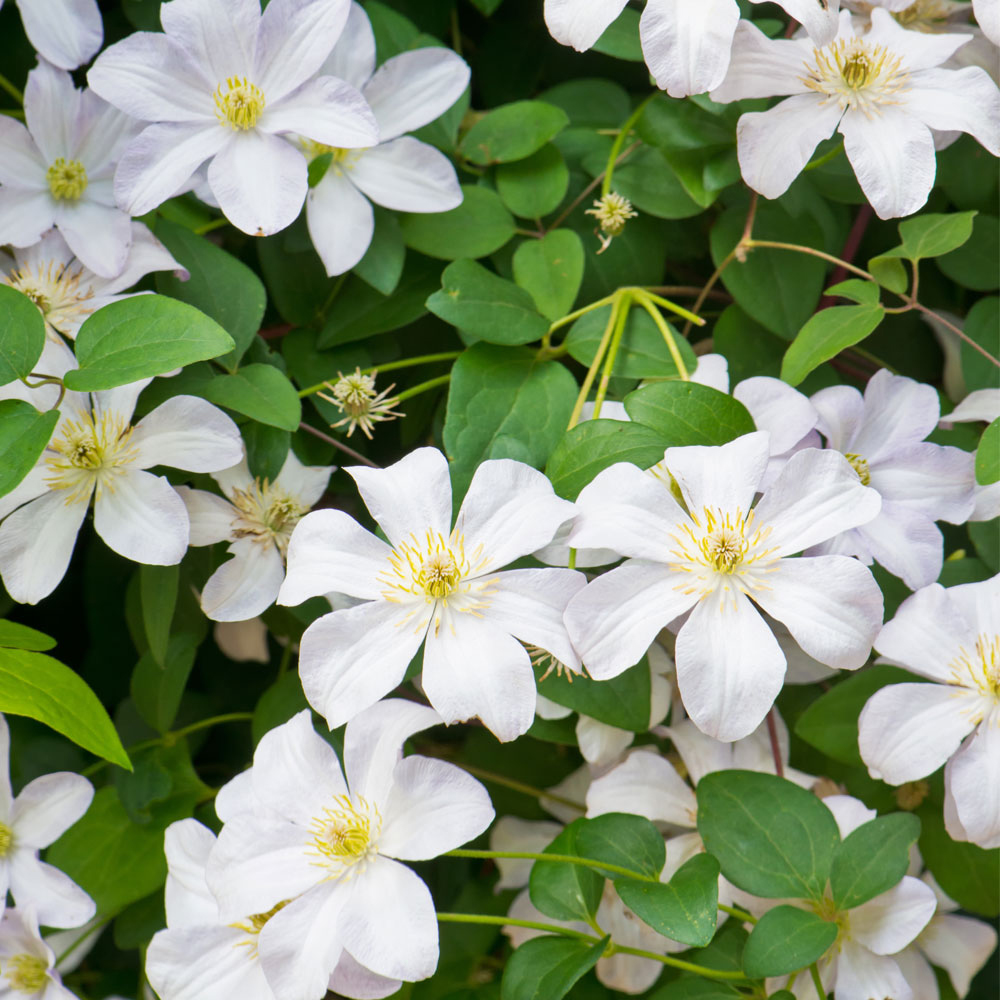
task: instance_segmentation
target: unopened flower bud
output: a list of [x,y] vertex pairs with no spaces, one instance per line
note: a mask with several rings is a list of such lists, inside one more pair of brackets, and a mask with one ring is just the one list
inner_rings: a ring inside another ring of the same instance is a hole
[[591,214],[597,219],[600,230],[598,234],[602,244],[600,253],[607,249],[614,237],[621,235],[628,219],[636,217],[638,213],[634,210],[630,201],[616,192],[609,192],[594,202],[592,208],[585,210],[585,214]]
[[338,379],[334,384],[326,383],[332,394],[316,393],[319,397],[333,404],[345,415],[343,419],[331,425],[332,429],[348,424],[347,437],[351,436],[358,426],[368,439],[372,438],[372,431],[375,423],[388,421],[406,415],[391,408],[398,402],[395,397],[386,398],[395,386],[391,385],[380,393],[375,393],[375,379],[377,371],[366,374],[358,367],[355,372],[345,375],[338,371]]

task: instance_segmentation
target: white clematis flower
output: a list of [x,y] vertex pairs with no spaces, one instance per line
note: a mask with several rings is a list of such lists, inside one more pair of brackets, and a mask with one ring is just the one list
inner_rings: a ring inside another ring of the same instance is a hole
[[972,0],[973,11],[980,28],[990,41],[995,45],[1000,46],[1000,0]]
[[10,736],[5,718],[0,714],[0,901],[5,900],[8,889],[20,908],[30,907],[43,924],[53,927],[78,927],[94,915],[95,905],[90,896],[60,870],[39,860],[39,851],[47,847],[80,819],[87,810],[93,797],[93,786],[85,777],[69,772],[52,773],[35,779],[25,786],[17,797],[13,797],[9,777]]
[[136,118],[152,123],[126,148],[115,177],[115,195],[132,215],[142,215],[176,194],[207,159],[207,182],[227,220],[250,235],[268,235],[286,227],[298,216],[308,190],[305,155],[284,137],[301,133],[315,142],[346,148],[372,145],[379,136],[370,110],[355,88],[329,76],[314,77],[339,36],[348,12],[348,0],[273,0],[262,14],[257,0],[172,0],[160,9],[164,33],[136,32],[102,52],[87,75],[91,87],[112,104]]
[[363,529],[343,511],[323,510],[307,514],[295,529],[288,551],[288,570],[277,603],[291,605],[336,591],[365,602],[327,615],[310,625],[302,637],[299,668],[306,697],[334,728],[400,685],[410,662],[424,643],[422,685],[429,700],[449,725],[477,715],[500,740],[512,740],[526,731],[534,718],[536,686],[525,642],[547,651],[574,672],[580,663],[561,621],[568,600],[586,583],[582,573],[560,569],[499,570],[549,541],[561,523],[573,515],[573,505],[556,496],[544,474],[513,460],[486,460],[476,471],[452,529],[452,489],[447,459],[435,448],[419,448],[385,470],[349,467],[367,507],[388,538],[388,544]]
[[42,61],[28,76],[24,97],[26,127],[9,116],[0,116],[0,243],[25,248],[37,243],[48,229],[56,226],[79,261],[101,277],[114,278],[125,268],[132,236],[131,220],[116,204],[111,184],[116,162],[136,130],[135,123],[89,90],[76,90],[69,74]]
[[25,32],[33,48],[57,68],[72,70],[89,61],[101,46],[103,39],[103,26],[97,0],[16,0]]
[[791,555],[874,517],[881,506],[877,492],[863,486],[846,459],[837,453],[808,449],[795,453],[756,506],[752,506],[770,457],[769,434],[757,431],[722,446],[667,448],[663,463],[671,478],[670,488],[630,464],[621,463],[604,470],[579,495],[571,545],[608,546],[628,558],[624,564],[597,578],[569,602],[564,618],[572,640],[592,676],[599,680],[615,676],[640,659],[661,627],[690,611],[678,634],[675,655],[679,691],[687,713],[706,734],[727,742],[746,736],[760,724],[782,686],[786,661],[775,637],[753,604],[786,625],[796,642],[813,658],[838,669],[857,669],[867,658],[882,618],[882,596],[869,571],[854,559],[838,555],[791,559]]
[[252,477],[245,459],[232,468],[212,474],[226,498],[204,491],[181,488],[180,493],[187,507],[191,528],[189,544],[197,546],[227,541],[233,558],[218,568],[207,581],[202,591],[201,606],[207,617],[220,622],[246,621],[260,614],[273,604],[285,576],[285,557],[292,532],[299,520],[321,497],[335,467],[305,467],[291,450],[274,482]]
[[256,749],[253,767],[233,783],[221,807],[226,821],[208,861],[208,884],[218,900],[222,921],[242,920],[247,913],[271,914],[256,940],[264,972],[278,1000],[321,996],[342,959],[356,979],[369,972],[391,982],[383,993],[346,992],[348,996],[384,996],[398,988],[401,980],[422,980],[434,973],[438,955],[438,933],[433,901],[425,883],[399,861],[425,860],[452,850],[483,832],[495,816],[484,786],[452,764],[419,756],[402,759],[401,746],[412,734],[442,721],[434,710],[408,701],[385,700],[352,718],[344,734],[344,774],[331,747],[313,729],[308,709],[266,734]]
[[[700,0],[696,4],[683,0],[648,0],[640,21],[640,37],[645,61],[658,86],[674,98],[703,93],[719,85],[726,75],[733,39],[741,15],[736,0]],[[628,0],[545,0],[544,15],[549,32],[559,42],[581,51],[591,48],[626,6]],[[828,43],[835,33],[839,0],[776,0],[787,13],[801,22],[818,45]]]
[[345,31],[320,70],[357,87],[372,109],[379,128],[379,144],[370,148],[352,150],[304,142],[309,157],[331,154],[328,170],[307,196],[306,213],[311,239],[330,276],[343,273],[359,262],[367,250],[375,228],[371,202],[395,210],[410,212],[441,212],[457,207],[463,198],[451,160],[432,146],[404,134],[432,122],[452,106],[468,86],[470,69],[463,59],[447,48],[432,47],[410,50],[393,57],[375,71],[375,42],[369,18],[357,3],[352,3]]
[[967,132],[994,155],[1000,154],[1000,90],[979,66],[955,70],[938,68],[971,38],[968,34],[927,34],[904,29],[882,7],[872,10],[870,30],[860,35],[847,11],[841,12],[838,38],[818,49],[808,39],[771,40],[747,21],[740,21],[727,77],[711,96],[722,103],[747,98],[794,95],[767,111],[743,114],[737,126],[738,157],[745,182],[761,194],[773,200],[785,192],[807,163],[819,142],[841,132],[846,153],[861,187],[878,216],[884,219],[912,214],[925,203],[935,179],[935,132]]
[[113,278],[99,276],[77,258],[60,232],[54,229],[44,234],[38,242],[23,250],[14,249],[12,257],[0,250],[0,281],[27,295],[36,305],[43,316],[49,336],[58,339],[58,333],[73,340],[82,324],[93,312],[111,303],[143,292],[126,293],[125,290],[153,271],[172,270],[187,273],[144,224],[132,221],[129,249],[121,272]]
[[941,520],[961,525],[974,510],[974,455],[957,448],[936,445],[923,440],[936,428],[941,413],[938,393],[930,386],[881,370],[870,379],[863,394],[850,386],[832,386],[813,395],[810,400],[820,415],[819,430],[827,440],[827,447],[843,453],[863,484],[877,491],[882,498],[882,509],[875,519],[811,548],[810,554],[837,552],[857,557],[866,564],[876,561],[915,590],[938,579],[943,565],[943,536],[934,521]]
[[37,916],[30,906],[7,910],[0,920],[0,998],[12,1000],[78,1000],[77,996],[62,985],[60,974],[55,967],[55,954],[40,936]]
[[894,785],[925,777],[945,764],[945,821],[952,839],[973,842],[984,848],[1000,847],[1000,575],[989,580],[946,589],[935,583],[908,597],[880,633],[874,647],[884,656],[935,683],[908,683],[885,686],[871,697],[859,717],[859,750],[872,776]]
[[160,465],[196,472],[212,472],[232,466],[242,456],[242,440],[232,419],[203,399],[180,395],[168,399],[133,426],[130,421],[139,394],[153,379],[148,379],[92,394],[67,392],[61,406],[59,420],[36,465],[15,489],[0,499],[0,576],[15,601],[34,604],[52,592],[65,575],[82,522],[94,497],[95,530],[116,553],[137,562],[158,565],[178,564],[188,547],[189,519],[182,499],[165,477],[157,477],[144,470]]

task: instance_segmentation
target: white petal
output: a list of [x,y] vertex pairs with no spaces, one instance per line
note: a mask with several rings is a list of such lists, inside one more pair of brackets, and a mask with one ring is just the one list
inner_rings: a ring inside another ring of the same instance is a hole
[[[867,553],[889,571],[904,581],[909,588],[915,590],[934,582],[940,574],[943,563],[943,536],[933,520],[922,512],[913,510],[901,504],[885,501],[879,515],[872,521],[847,534],[862,542],[852,554],[862,558],[862,553]],[[824,551],[821,545],[816,551]]]
[[21,507],[0,523],[0,574],[9,595],[20,603],[35,604],[53,591],[65,575],[81,525],[88,508],[88,502],[67,503],[62,491],[50,491]]
[[894,19],[889,10],[875,6],[871,13],[871,23],[866,36],[866,41],[873,45],[886,45],[889,51],[901,53],[903,70],[915,75],[915,71],[927,69],[938,66],[953,56],[956,51],[970,41],[970,34],[965,32],[950,34],[939,32],[919,32],[915,38]]
[[174,270],[187,273],[164,246],[150,231],[145,225],[132,221],[131,226],[131,240],[129,253],[122,272],[104,285],[103,294],[115,293],[129,288],[147,274],[156,271]]
[[930,386],[906,377],[894,375],[882,368],[872,376],[865,389],[863,413],[850,447],[841,449],[857,452],[872,465],[891,461],[897,453],[913,447],[934,430],[940,416],[940,405],[936,390]]
[[935,972],[916,945],[912,945],[893,955],[892,959],[897,965],[902,975],[912,992],[913,1000],[940,1000],[940,992]]
[[865,403],[861,393],[856,389],[849,386],[838,385],[825,388],[814,394],[810,400],[819,415],[818,429],[827,439],[829,446],[843,453],[850,452],[854,437],[864,417]]
[[975,632],[1000,633],[1000,574],[983,581],[955,586],[948,589],[948,595],[964,620],[972,624]]
[[308,189],[306,160],[300,150],[279,136],[267,134],[258,129],[232,134],[209,164],[208,183],[225,217],[242,231],[255,236],[267,236],[284,229],[293,222],[302,208]]
[[220,651],[229,659],[238,662],[251,662],[268,663],[270,659],[268,640],[269,631],[263,620],[258,617],[246,621],[228,622],[216,622],[213,628],[213,638]]
[[53,225],[54,219],[53,200],[48,192],[26,192],[10,186],[0,187],[0,239],[15,247],[25,247],[36,243],[45,231]]
[[625,761],[592,782],[587,792],[587,816],[592,817],[614,812],[636,813],[652,821],[659,821],[683,828],[694,828],[697,808],[694,792],[680,777],[670,762],[658,754],[645,749],[638,749],[629,754]]
[[[152,377],[98,392],[92,394],[94,416],[113,415],[125,423],[130,423],[139,395],[153,381]],[[81,401],[86,401],[86,396],[81,394]]]
[[45,176],[48,164],[25,125],[8,116],[4,116],[0,121],[0,184],[8,185],[37,191],[44,194],[48,199],[48,186]]
[[724,103],[746,98],[775,96],[806,93],[806,88],[802,82],[802,66],[812,56],[813,44],[809,39],[770,39],[748,20],[741,20],[736,28],[726,77],[710,95],[713,100]]
[[873,777],[895,785],[925,777],[944,765],[975,726],[981,699],[977,693],[952,685],[906,683],[887,686],[878,691],[869,699],[859,718],[858,744],[861,755]]
[[337,994],[357,1000],[381,1000],[397,992],[402,984],[400,980],[381,976],[369,970],[356,961],[347,951],[343,951],[328,984],[328,989]]
[[419,128],[436,119],[455,103],[467,87],[470,75],[469,67],[460,56],[446,48],[429,47],[401,53],[387,60],[364,87],[363,93],[378,122],[380,138],[383,142]]
[[845,838],[860,826],[876,818],[877,814],[876,810],[868,808],[859,800],[848,795],[835,794],[824,798],[823,802],[833,814],[838,826],[841,838]]
[[326,491],[331,474],[336,470],[336,466],[305,466],[299,460],[294,451],[290,449],[283,465],[273,484],[291,493],[303,506],[310,507],[317,503]]
[[68,772],[58,772],[36,778],[24,787],[13,803],[9,824],[16,832],[18,846],[27,846],[35,849],[47,847],[83,816],[89,806],[94,794],[93,786],[85,777]]
[[[727,358],[719,354],[709,353],[698,357],[696,368],[691,375],[690,380],[716,389],[721,392],[728,394],[730,383]],[[606,415],[602,408],[602,416]]]
[[136,562],[155,565],[172,565],[181,561],[188,545],[189,525],[184,502],[166,479],[130,467],[102,491],[95,501],[94,528],[113,551]]
[[182,395],[172,397],[154,409],[135,426],[131,443],[139,452],[136,463],[139,468],[162,465],[194,472],[213,472],[230,467],[241,459],[243,452],[242,439],[234,422],[217,407],[200,398]]
[[164,893],[168,926],[172,928],[208,926],[218,923],[218,906],[206,883],[205,871],[209,856],[216,842],[214,833],[195,819],[189,818],[169,824],[164,834],[164,851],[167,860],[168,872]]
[[104,277],[115,277],[125,268],[131,240],[131,221],[125,212],[81,198],[78,202],[58,202],[55,213],[55,222],[70,247],[83,264],[95,273]]
[[793,18],[801,23],[817,46],[825,46],[834,40],[838,30],[838,14],[839,0],[835,0],[828,4],[818,4],[811,0],[777,0],[781,7]]
[[[554,822],[526,820],[513,816],[503,816],[498,819],[490,831],[490,850],[500,852],[519,852],[540,853],[562,830],[562,825]],[[496,857],[495,862],[500,876],[495,886],[496,890],[521,888],[528,885],[533,860]]]
[[[428,530],[448,536],[451,523],[451,488],[447,460],[437,448],[417,448],[391,466],[379,470],[356,466],[345,469],[355,480],[367,508],[383,530],[392,546],[408,540],[411,534],[422,539]],[[532,550],[524,549],[520,555]]]
[[851,910],[850,921],[851,935],[866,948],[879,955],[889,955],[900,950],[911,942],[927,924],[934,912],[937,904],[933,891],[921,880],[905,875],[900,883],[887,891]]
[[101,46],[103,39],[103,29],[100,12],[95,0],[22,0],[19,6],[25,32],[33,47],[54,65],[66,70],[73,69],[89,61]]
[[[840,953],[836,959],[836,996],[841,1000],[866,1000],[873,997],[890,997],[894,1000],[911,1000],[912,992],[895,961],[891,958],[876,954],[856,942],[848,940],[843,942]],[[799,980],[807,979],[800,975]]]
[[549,33],[562,44],[572,46],[578,51],[584,51],[592,47],[607,28],[618,16],[627,4],[627,0],[544,0],[544,17]]
[[436,857],[474,839],[488,828],[495,815],[489,796],[481,783],[457,766],[429,758],[414,756],[401,761],[393,771],[393,787],[382,808],[385,821],[379,840],[379,853],[403,860],[423,860]]
[[741,592],[720,588],[699,602],[678,634],[675,653],[680,694],[689,716],[702,731],[718,740],[733,741],[748,735],[760,724],[781,688],[785,669],[785,659],[772,633],[757,611]]
[[338,148],[354,148],[371,146],[379,140],[379,134],[375,119],[359,91],[343,81],[328,76],[314,79],[304,84],[273,107],[269,106],[258,121],[258,128],[269,133],[296,133],[314,141]]
[[[438,932],[433,900],[424,882],[409,869],[387,858],[377,857],[356,880],[349,906],[340,923],[344,946],[360,964],[383,976],[409,981],[424,979],[433,974],[438,960]],[[386,906],[386,900],[393,900],[393,906]]]
[[235,556],[219,567],[206,582],[202,592],[201,607],[208,619],[223,622],[241,622],[261,614],[273,604],[285,575],[284,566],[280,553],[272,542],[245,538],[234,541],[228,549]]
[[187,509],[190,525],[189,545],[194,546],[210,545],[230,538],[233,523],[239,513],[235,507],[225,499],[207,491],[180,486],[175,488],[183,500]]
[[985,849],[990,849],[1000,846],[1000,706],[994,706],[974,734],[950,761],[945,771],[945,782],[961,825],[969,841]]
[[791,449],[817,425],[818,414],[806,396],[779,379],[763,376],[755,376],[742,381],[733,388],[733,396],[747,408],[753,418],[758,430],[766,430],[770,435],[770,446],[772,454],[781,454]]
[[342,511],[326,509],[307,514],[294,528],[287,554],[287,574],[278,596],[278,604],[297,605],[310,598],[335,591],[370,600],[380,599],[383,588],[377,577],[388,565],[390,550],[385,543],[364,529],[352,518]]
[[34,852],[15,850],[9,859],[10,891],[19,906],[32,908],[40,923],[52,927],[78,927],[92,918],[96,911],[95,903],[88,894],[59,869],[38,860]]
[[401,683],[407,667],[423,640],[424,631],[401,621],[405,613],[398,605],[383,601],[373,601],[356,607],[334,612],[317,620],[302,635],[299,663],[299,673],[307,700],[327,721],[331,728],[344,724],[360,711],[376,702]]
[[[39,462],[14,489],[0,498],[0,520],[23,505],[48,492],[49,488],[46,481],[49,475],[48,466],[43,462]],[[24,398],[14,395],[8,395],[3,391],[10,387],[6,386],[0,389],[0,398]]]
[[958,422],[979,421],[989,424],[1000,416],[1000,389],[987,388],[973,391],[963,398],[959,404],[948,414],[941,418],[941,425]]
[[963,998],[968,992],[973,978],[992,954],[997,944],[997,931],[987,923],[965,916],[938,913],[917,938],[917,945],[934,964],[946,970],[958,996]]
[[44,160],[50,163],[60,156],[71,156],[76,150],[83,113],[81,102],[82,92],[76,89],[70,74],[43,59],[28,75],[24,91],[24,113],[26,125]]
[[902,103],[910,113],[932,129],[941,129],[946,122],[948,130],[959,130],[970,134],[994,155],[1000,154],[1000,95],[995,84],[986,71],[976,65],[957,70],[939,69],[925,70],[914,77],[913,84],[904,92]]
[[580,753],[588,763],[599,767],[606,766],[619,759],[623,753],[633,742],[635,733],[618,728],[581,714],[578,719],[575,730]]
[[449,210],[461,204],[463,196],[453,165],[449,159],[433,147],[408,136],[404,136],[377,146],[363,153],[352,167],[350,176],[354,184],[375,203],[392,209],[413,212],[439,212]]
[[569,602],[564,619],[570,638],[592,677],[603,680],[616,676],[639,661],[661,629],[692,606],[696,598],[683,592],[688,582],[685,575],[673,572],[661,564],[638,559],[631,560],[592,581]]
[[973,495],[975,483],[973,455],[959,448],[944,447],[927,442],[918,442],[871,467],[871,484],[884,498],[907,506],[935,520],[945,520],[951,523],[964,523],[972,512],[974,504]]
[[973,9],[976,20],[983,32],[994,45],[1000,46],[1000,4],[995,0],[973,0]]
[[705,735],[690,719],[684,719],[664,730],[674,744],[678,752],[692,782],[696,785],[705,774],[740,766],[733,763],[734,748],[748,741],[743,740],[736,744],[721,742]]
[[360,89],[368,81],[375,69],[376,59],[376,49],[374,33],[369,19],[360,4],[351,2],[346,24],[335,46],[320,68],[320,74],[333,76],[343,80]]
[[659,87],[675,98],[704,93],[720,85],[726,75],[735,30],[740,19],[739,7],[733,0],[702,0],[694,4],[681,0],[648,0],[640,22],[640,36],[645,60]]
[[309,190],[306,201],[306,215],[311,240],[324,264],[328,275],[337,275],[348,271],[360,261],[370,245],[374,231],[374,213],[370,202],[337,166],[331,165],[326,174],[317,185]]

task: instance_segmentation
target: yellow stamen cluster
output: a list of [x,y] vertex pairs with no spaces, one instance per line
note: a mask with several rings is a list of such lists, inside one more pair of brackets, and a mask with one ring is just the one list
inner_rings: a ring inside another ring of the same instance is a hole
[[857,475],[862,485],[868,486],[871,481],[870,471],[868,462],[861,456],[855,453],[846,453],[845,456]]
[[620,235],[624,230],[627,220],[638,216],[629,199],[615,192],[609,192],[593,202],[593,208],[585,210],[585,214],[593,215],[598,223],[600,232],[598,234],[602,244],[601,249],[598,253],[604,252],[610,244],[612,239]]
[[896,788],[894,796],[900,809],[911,811],[917,808],[927,797],[930,793],[929,783],[925,780],[908,781]]
[[70,160],[60,157],[53,161],[46,172],[46,176],[52,196],[58,200],[74,201],[79,199],[87,188],[88,182],[87,172],[83,163],[78,160]]
[[533,645],[527,645],[526,647],[533,668],[538,669],[545,667],[544,673],[537,679],[541,682],[554,672],[557,677],[564,677],[571,684],[576,674],[569,667],[548,651]]
[[353,798],[348,795],[336,795],[332,806],[325,808],[319,816],[313,818],[311,825],[312,836],[307,853],[320,859],[314,863],[329,870],[334,878],[349,874],[354,867],[375,857],[377,853],[377,839],[381,831],[382,817],[377,807],[360,796]]
[[948,0],[917,0],[901,11],[891,12],[894,19],[901,25],[909,29],[930,32],[947,30],[947,19],[953,10],[960,10],[963,5],[953,3]]
[[717,515],[713,512],[706,510],[706,533],[699,544],[706,563],[721,573],[731,574],[739,565],[749,550],[750,544],[744,533],[744,522],[739,512],[734,516],[727,513]]
[[50,443],[45,461],[48,469],[47,486],[52,490],[63,489],[68,491],[66,503],[87,502],[93,488],[99,498],[105,488],[114,491],[114,481],[138,456],[137,448],[129,443],[133,428],[121,418],[112,414],[87,414],[79,419],[66,421],[59,433]]
[[251,915],[243,922],[231,924],[233,928],[247,932],[251,937],[237,943],[246,946],[250,949],[251,957],[256,959],[257,953],[257,937],[262,929],[271,918],[291,901],[285,900],[280,902],[266,912]]
[[11,828],[0,821],[0,859],[6,857],[10,851],[13,841],[13,832]]
[[94,310],[83,304],[93,297],[94,291],[91,285],[81,289],[82,265],[66,265],[49,260],[34,267],[26,263],[0,280],[26,295],[39,309],[48,325],[58,330],[67,328],[67,320],[71,318],[85,318]]
[[308,509],[278,487],[258,478],[244,490],[235,489],[230,499],[239,512],[232,525],[234,535],[238,538],[250,538],[254,541],[266,544],[272,542],[277,546],[283,557],[286,553],[291,535],[295,526]]
[[227,77],[225,82],[218,85],[214,94],[216,109],[216,115],[220,123],[237,131],[246,131],[254,128],[266,104],[263,92],[257,85],[250,83],[246,77]]
[[908,76],[902,69],[902,60],[883,45],[872,45],[859,38],[837,40],[821,49],[814,49],[814,62],[805,64],[806,75],[800,79],[804,85],[838,103],[842,110],[859,110],[868,117],[878,114],[880,106],[897,104],[896,95],[908,87]]
[[10,984],[11,989],[30,995],[39,992],[45,987],[48,976],[47,962],[37,956],[25,953],[21,953],[12,956],[6,963],[3,974]]
[[955,683],[966,687],[973,686],[984,695],[1000,701],[1000,635],[989,635],[984,633],[977,636],[973,653],[968,652],[964,646],[960,648],[958,654],[949,666]]
[[347,438],[359,427],[368,439],[372,439],[372,431],[376,422],[384,422],[406,415],[392,408],[399,402],[394,398],[386,398],[395,386],[391,385],[380,393],[375,393],[375,378],[378,372],[362,373],[359,366],[354,372],[346,375],[338,371],[338,379],[334,384],[326,383],[332,395],[317,393],[319,397],[333,404],[346,416],[330,426],[335,429],[348,424]]

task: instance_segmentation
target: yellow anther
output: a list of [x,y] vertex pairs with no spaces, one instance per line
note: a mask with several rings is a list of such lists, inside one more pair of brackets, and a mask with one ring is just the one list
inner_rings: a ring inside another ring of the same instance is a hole
[[133,428],[122,418],[107,413],[98,417],[88,414],[77,420],[66,421],[59,436],[50,442],[46,462],[49,472],[45,485],[54,490],[61,489],[68,490],[67,503],[81,502],[89,498],[91,489],[95,487],[98,497],[105,486],[113,491],[115,478],[139,456],[137,450],[130,442]]
[[240,513],[232,523],[233,534],[238,538],[250,538],[261,543],[274,542],[284,556],[287,550],[292,531],[303,515],[307,512],[307,508],[267,480],[256,479],[244,489],[234,489],[230,500]]
[[244,131],[254,128],[265,106],[265,98],[261,89],[246,78],[247,77],[227,77],[225,83],[220,83],[215,92],[214,97],[219,122],[237,131]]
[[74,201],[79,199],[87,188],[88,180],[86,169],[83,163],[78,160],[67,160],[60,156],[48,168],[46,176],[52,196],[58,200],[67,200]]
[[46,962],[37,956],[25,953],[21,953],[13,956],[8,960],[2,974],[8,981],[12,989],[29,995],[40,992],[45,986],[48,978],[48,971]]
[[870,471],[868,462],[860,455],[853,453],[846,453],[845,457],[852,467],[863,485],[868,486],[871,481]]
[[320,815],[313,818],[311,825],[312,837],[308,853],[319,858],[318,864],[331,870],[333,875],[340,876],[356,865],[373,857],[377,853],[375,843],[381,830],[382,818],[377,808],[362,797],[353,798],[347,795],[336,795],[333,801],[333,805],[324,809]]
[[11,828],[4,823],[0,823],[0,859],[7,856],[11,848],[13,841],[13,832]]

